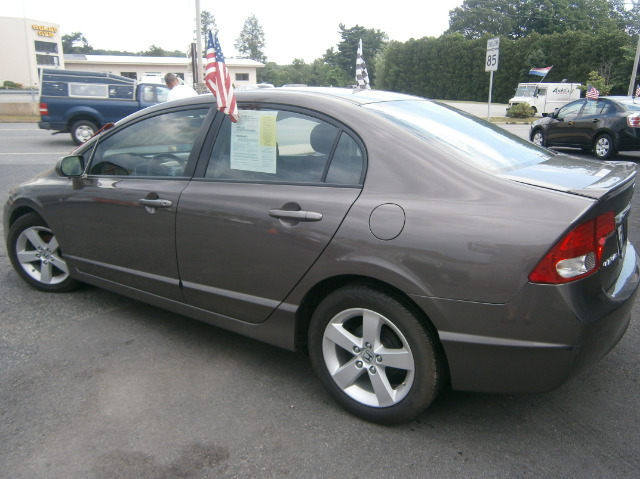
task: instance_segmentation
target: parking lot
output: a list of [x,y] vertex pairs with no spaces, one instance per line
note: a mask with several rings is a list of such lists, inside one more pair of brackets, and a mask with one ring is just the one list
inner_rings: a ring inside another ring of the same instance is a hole
[[[279,477],[424,478],[437,477],[476,478],[565,477],[640,478],[640,308],[636,304],[629,329],[617,348],[590,370],[550,394],[516,396],[446,392],[413,423],[388,428],[364,422],[343,411],[327,394],[316,379],[306,358],[90,286],[68,294],[45,294],[29,288],[11,269],[3,239],[0,253],[0,477],[15,478],[53,477],[80,478]],[[4,203],[10,187],[55,164],[56,159],[74,149],[69,134],[54,136],[32,124],[0,124],[0,197]],[[640,195],[635,195],[629,228],[630,241],[640,246]],[[504,125],[508,129],[526,138],[528,125]],[[638,162],[640,156],[635,152],[618,158]]]

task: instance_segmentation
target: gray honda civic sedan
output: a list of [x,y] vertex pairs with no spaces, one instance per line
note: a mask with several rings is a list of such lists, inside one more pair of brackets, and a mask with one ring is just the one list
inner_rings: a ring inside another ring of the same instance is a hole
[[171,102],[140,111],[98,134],[48,171],[13,189],[3,211],[8,254],[16,271],[27,283],[42,291],[67,292],[81,283],[92,284],[284,348],[308,352],[314,369],[329,394],[346,409],[363,419],[386,424],[410,420],[430,404],[444,386],[467,391],[520,393],[550,391],[606,354],[626,332],[640,276],[636,251],[627,239],[627,225],[636,172],[634,163],[593,161],[565,156],[526,142],[488,123],[427,99],[386,92],[312,88],[238,91],[239,120],[235,123],[218,111],[212,94]]

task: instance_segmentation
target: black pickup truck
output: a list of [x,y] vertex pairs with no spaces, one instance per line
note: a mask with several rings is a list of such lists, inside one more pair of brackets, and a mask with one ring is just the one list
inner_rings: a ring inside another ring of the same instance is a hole
[[105,124],[117,121],[132,113],[144,108],[166,100],[169,89],[161,83],[138,83],[132,79],[115,74],[52,69],[44,69],[42,75],[40,101],[40,128],[60,132],[69,132],[77,145],[86,141]]

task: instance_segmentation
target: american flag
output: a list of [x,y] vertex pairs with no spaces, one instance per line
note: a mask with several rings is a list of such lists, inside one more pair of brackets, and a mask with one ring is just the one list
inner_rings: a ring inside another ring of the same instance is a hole
[[205,82],[217,99],[218,110],[229,115],[232,122],[237,122],[239,115],[235,95],[223,54],[216,33],[215,42],[210,30],[206,55],[207,63]]
[[360,39],[357,53],[356,68],[356,80],[358,89],[370,89],[370,84],[365,62],[362,57],[362,40]]
[[640,97],[640,85],[639,83],[635,92],[635,98],[636,98]]
[[599,97],[599,93],[600,93],[596,88],[589,84],[586,93],[586,98],[592,99],[596,99],[596,101]]

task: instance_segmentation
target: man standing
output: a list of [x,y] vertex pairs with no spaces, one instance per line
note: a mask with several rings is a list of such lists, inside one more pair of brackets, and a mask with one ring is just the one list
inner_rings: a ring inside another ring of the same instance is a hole
[[164,76],[166,85],[171,89],[167,97],[167,101],[170,101],[178,99],[191,97],[193,96],[197,96],[197,93],[190,87],[184,84],[180,83],[177,77],[174,73],[168,73]]

